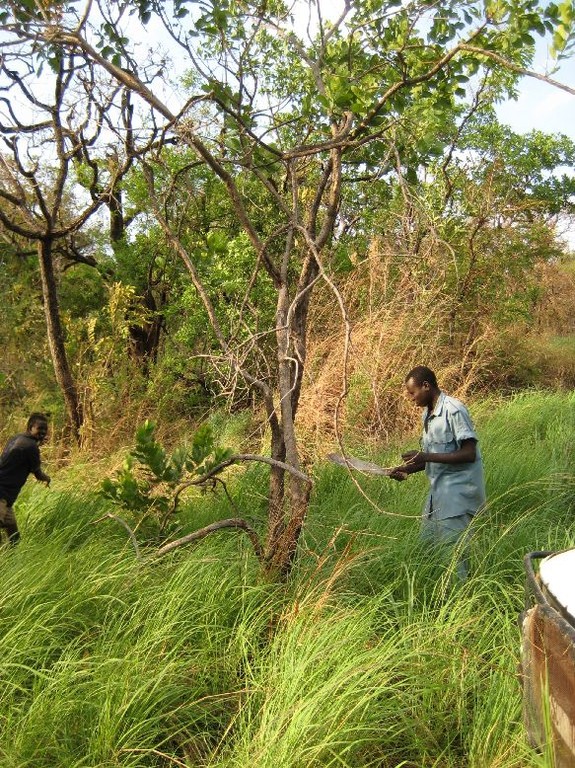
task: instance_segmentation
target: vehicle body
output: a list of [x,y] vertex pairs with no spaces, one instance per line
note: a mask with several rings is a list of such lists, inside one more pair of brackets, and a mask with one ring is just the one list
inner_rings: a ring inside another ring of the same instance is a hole
[[532,745],[549,755],[551,764],[556,768],[575,768],[575,549],[562,552],[533,552],[525,556],[526,584],[526,607],[521,616],[522,644],[521,673],[523,689],[523,715],[529,739]]

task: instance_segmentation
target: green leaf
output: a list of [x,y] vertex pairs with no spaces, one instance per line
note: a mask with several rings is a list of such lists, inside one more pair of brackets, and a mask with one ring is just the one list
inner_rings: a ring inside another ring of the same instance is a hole
[[228,240],[227,236],[224,232],[217,230],[210,232],[207,238],[208,249],[211,254],[226,254],[228,250]]

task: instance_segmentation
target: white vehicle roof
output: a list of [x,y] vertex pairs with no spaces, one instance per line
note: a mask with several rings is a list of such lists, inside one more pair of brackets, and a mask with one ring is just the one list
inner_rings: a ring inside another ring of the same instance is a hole
[[542,585],[549,594],[566,612],[575,624],[575,548],[546,557],[542,560],[539,567],[539,577]]

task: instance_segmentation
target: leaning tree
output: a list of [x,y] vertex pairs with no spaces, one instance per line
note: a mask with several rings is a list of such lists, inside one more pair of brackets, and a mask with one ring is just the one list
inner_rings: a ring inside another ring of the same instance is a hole
[[[29,47],[31,61],[76,55],[132,93],[142,117],[138,128],[192,150],[208,176],[219,180],[237,222],[250,242],[251,270],[235,321],[252,330],[250,338],[223,324],[215,301],[167,206],[166,167],[159,147],[141,158],[152,208],[174,251],[181,257],[206,311],[206,319],[219,346],[218,366],[225,360],[231,379],[243,382],[261,395],[271,433],[269,511],[264,558],[268,571],[289,573],[308,506],[311,484],[302,469],[295,421],[304,379],[309,312],[315,285],[324,280],[335,290],[330,277],[330,256],[349,168],[367,175],[376,167],[379,177],[404,171],[406,162],[417,173],[417,156],[434,142],[439,125],[471,86],[488,71],[508,72],[508,86],[518,74],[526,74],[534,56],[534,34],[553,36],[556,50],[567,50],[573,19],[571,3],[539,3],[534,0],[502,0],[474,3],[379,0],[303,0],[288,4],[282,0],[129,0],[123,3],[93,0],[84,4],[9,0],[0,15],[7,37]],[[250,291],[263,274],[275,296],[275,316],[267,328],[255,327],[256,305],[250,301]],[[274,359],[258,353],[259,342],[273,340]]]
[[80,441],[84,417],[81,399],[68,357],[65,342],[66,333],[61,320],[58,285],[59,272],[80,263],[96,266],[94,255],[83,232],[106,208],[109,212],[109,231],[112,244],[126,228],[121,202],[121,183],[141,148],[133,135],[131,91],[111,78],[100,78],[94,65],[81,51],[46,49],[39,59],[19,37],[10,36],[7,28],[1,42],[0,69],[0,221],[4,241],[9,241],[14,252],[27,257],[34,251],[38,261],[48,342],[56,381],[62,393],[72,434]]

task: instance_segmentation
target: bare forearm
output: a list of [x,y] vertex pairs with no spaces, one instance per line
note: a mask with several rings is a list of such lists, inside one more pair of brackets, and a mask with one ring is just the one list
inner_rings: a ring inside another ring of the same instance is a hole
[[455,464],[470,463],[476,460],[476,445],[474,440],[465,440],[457,450],[445,453],[421,451],[412,451],[402,454],[404,465],[401,469],[410,473],[420,471],[425,468],[426,463],[440,463],[453,465]]
[[465,446],[453,452],[445,453],[420,452],[418,457],[425,463],[439,463],[452,465],[466,463],[471,463],[475,461],[476,457],[476,452],[474,444],[473,446]]

